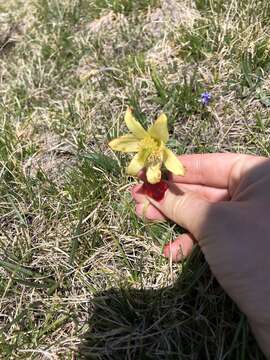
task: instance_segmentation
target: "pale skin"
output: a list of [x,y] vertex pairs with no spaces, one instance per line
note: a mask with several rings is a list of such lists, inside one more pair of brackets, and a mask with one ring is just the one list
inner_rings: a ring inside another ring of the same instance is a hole
[[[179,261],[190,254],[195,242],[199,244],[212,271],[221,285],[246,315],[256,338],[266,357],[270,360],[270,201],[270,159],[256,156],[233,154],[182,155],[180,159],[186,170],[186,176],[171,176],[168,182],[169,188],[166,192],[164,198],[158,202],[140,193],[140,185],[136,185],[131,191],[136,204],[136,212],[138,216],[151,220],[164,220],[169,219],[183,227],[187,232],[176,239],[164,249],[164,255],[175,261]],[[146,208],[145,201],[149,201],[150,205]]]

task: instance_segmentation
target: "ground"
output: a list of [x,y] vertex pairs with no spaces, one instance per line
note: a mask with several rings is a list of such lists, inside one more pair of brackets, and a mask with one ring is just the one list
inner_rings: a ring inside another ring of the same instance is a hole
[[[107,145],[109,140],[126,131],[123,118],[127,106],[132,106],[138,119],[147,127],[163,110],[168,116],[171,139],[168,146],[177,154],[221,151],[269,155],[270,60],[269,56],[270,4],[267,0],[216,1],[206,0],[183,1],[171,0],[8,0],[0,0],[0,242],[0,335],[1,359],[223,359],[234,360],[263,359],[244,316],[226,295],[211,274],[199,249],[195,249],[191,257],[179,264],[172,264],[161,256],[162,247],[183,230],[169,223],[146,223],[136,217],[129,189],[137,180],[126,176],[124,168],[130,158],[111,151]],[[212,94],[212,102],[204,107],[199,101],[201,93],[207,91]]]

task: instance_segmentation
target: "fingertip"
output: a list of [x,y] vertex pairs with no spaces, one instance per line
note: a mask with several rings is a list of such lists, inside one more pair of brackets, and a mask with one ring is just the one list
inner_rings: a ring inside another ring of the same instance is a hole
[[138,184],[134,186],[130,189],[131,195],[135,202],[139,203],[143,203],[147,200],[145,195],[142,189],[143,185],[144,184]]
[[132,196],[137,194],[140,190],[142,186],[142,184],[137,184],[135,185],[130,188],[130,193],[131,191]]
[[142,171],[141,169],[137,175],[140,180],[145,181],[146,181],[146,173],[144,169]]
[[138,202],[135,206],[135,212],[138,217],[142,218],[143,216],[143,204],[139,203]]
[[165,245],[163,250],[163,254],[166,258],[170,259],[174,262],[178,262],[182,260],[186,257],[189,256],[193,249],[194,243],[194,239],[191,234],[186,233],[179,236],[172,242],[169,242],[171,243]]

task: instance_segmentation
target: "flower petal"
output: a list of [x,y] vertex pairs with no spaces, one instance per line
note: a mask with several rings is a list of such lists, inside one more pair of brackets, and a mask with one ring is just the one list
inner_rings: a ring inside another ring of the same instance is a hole
[[182,164],[179,159],[175,156],[173,152],[167,148],[165,148],[164,151],[164,164],[166,168],[174,174],[183,176],[185,174],[185,170]]
[[124,152],[138,152],[139,150],[139,141],[136,137],[131,134],[128,134],[115,139],[111,140],[108,145],[114,150]]
[[159,163],[156,164],[148,166],[146,172],[147,181],[151,184],[155,184],[160,182],[161,178],[161,164]]
[[150,134],[150,136],[165,143],[168,141],[169,136],[167,124],[167,118],[165,114],[164,113],[160,115],[155,122],[148,130],[148,134]]
[[134,156],[129,165],[127,168],[127,172],[129,175],[136,176],[140,170],[142,170],[145,165],[145,160],[146,162],[147,155],[145,151],[140,151],[139,153]]
[[140,123],[136,120],[132,114],[132,110],[129,108],[128,108],[125,114],[125,121],[128,128],[133,135],[139,139],[143,139],[147,134],[146,130],[144,129]]

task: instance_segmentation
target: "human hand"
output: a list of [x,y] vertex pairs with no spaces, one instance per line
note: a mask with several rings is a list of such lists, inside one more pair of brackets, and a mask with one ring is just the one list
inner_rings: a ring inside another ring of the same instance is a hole
[[193,246],[194,240],[198,242],[212,271],[222,286],[247,316],[256,337],[263,351],[270,359],[270,284],[269,280],[270,268],[270,160],[266,158],[246,155],[232,154],[206,154],[202,155],[185,155],[180,158],[186,169],[186,176],[182,177],[171,176],[168,183],[169,187],[165,194],[164,199],[158,202],[148,197],[150,204],[143,214],[143,209],[146,198],[140,191],[140,185],[135,186],[131,192],[136,203],[136,211],[138,215],[154,220],[170,219],[187,230],[186,234],[181,235],[171,244],[164,248],[164,255],[178,261],[189,254]]

